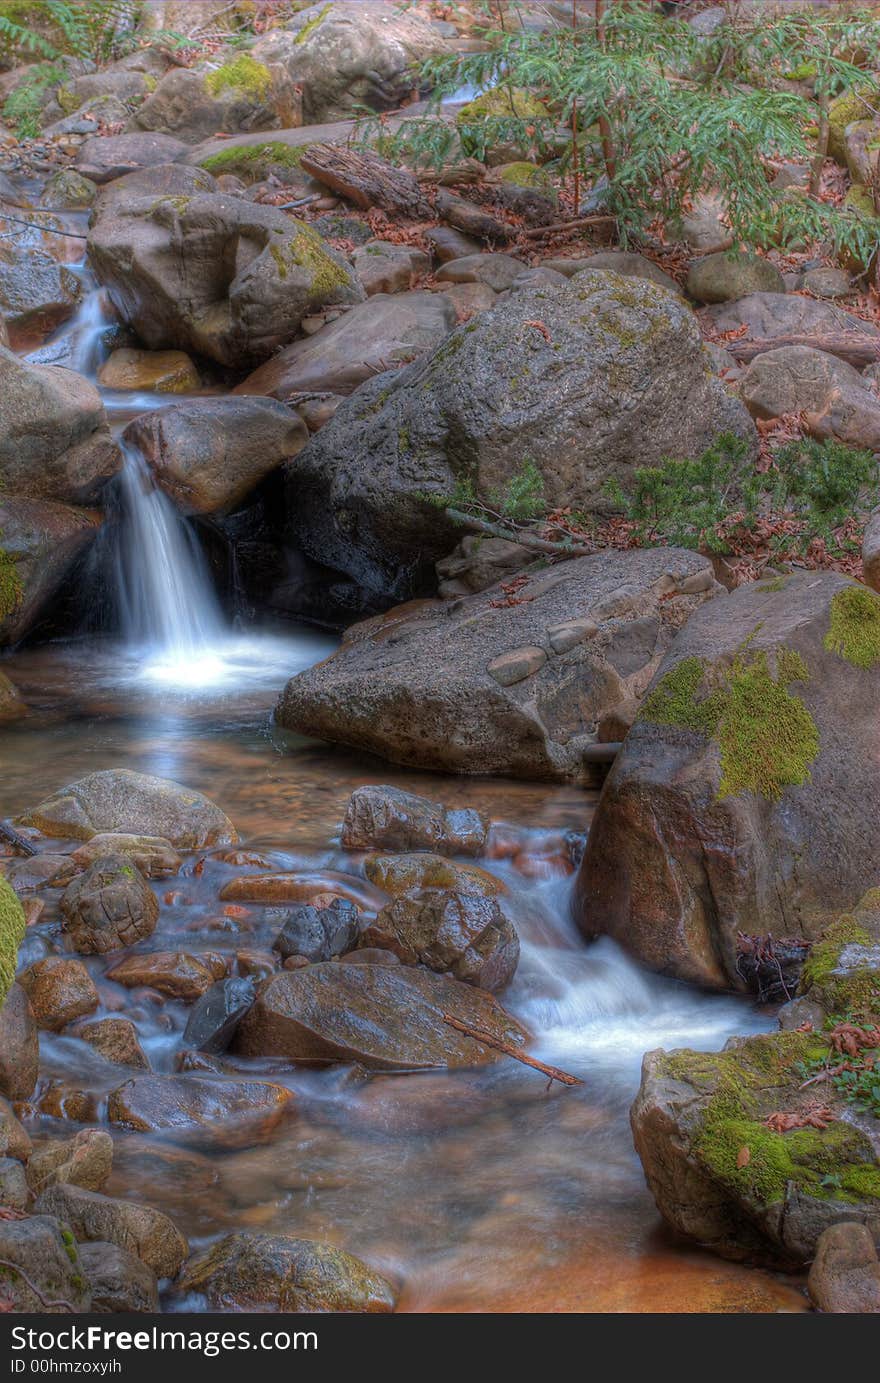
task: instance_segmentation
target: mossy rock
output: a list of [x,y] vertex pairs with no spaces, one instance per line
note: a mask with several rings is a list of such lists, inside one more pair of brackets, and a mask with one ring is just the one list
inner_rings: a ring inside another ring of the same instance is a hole
[[26,925],[22,906],[17,895],[4,878],[0,875],[0,1006],[1,1006],[15,978],[18,949],[24,937]]
[[246,53],[242,53],[232,60],[209,72],[205,78],[205,85],[209,93],[216,97],[229,90],[246,94],[259,104],[265,101],[272,87],[272,78],[269,68]]
[[798,993],[821,1006],[828,1016],[849,1015],[858,1021],[880,1020],[880,889],[872,889],[865,894],[851,913],[844,914],[828,927],[821,938],[813,944],[803,969]]
[[830,102],[828,113],[829,127],[828,149],[831,156],[843,166],[847,167],[845,135],[846,129],[851,123],[871,117],[871,106],[876,102],[876,93],[872,87],[845,93]]
[[243,145],[232,144],[202,158],[198,165],[216,177],[225,173],[234,175],[249,183],[262,181],[271,176],[280,177],[283,181],[284,175],[300,169],[302,157],[309,146],[306,144],[295,146],[279,141],[268,140],[257,144]]
[[485,91],[458,111],[455,118],[457,126],[461,128],[487,120],[501,120],[510,119],[523,120],[546,119],[549,113],[546,105],[529,91],[522,88],[499,86]]

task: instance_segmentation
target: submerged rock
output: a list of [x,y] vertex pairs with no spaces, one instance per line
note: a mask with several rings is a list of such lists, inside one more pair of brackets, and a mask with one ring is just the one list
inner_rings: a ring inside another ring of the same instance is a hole
[[213,1307],[228,1310],[271,1310],[282,1313],[335,1312],[393,1312],[396,1294],[390,1284],[358,1259],[336,1247],[280,1235],[232,1233],[191,1258],[177,1288],[181,1294],[196,1293],[206,1298]]
[[222,811],[201,793],[169,780],[127,770],[112,769],[95,772],[68,785],[27,814],[26,823],[35,826],[46,835],[87,840],[102,832],[117,832],[160,837],[180,849],[200,849],[210,845],[236,843],[238,836],[232,824]]
[[254,983],[246,978],[232,977],[217,981],[197,1000],[190,1013],[184,1033],[183,1042],[185,1047],[210,1054],[219,1054],[227,1049],[241,1020],[254,1001]]
[[42,1029],[59,1032],[71,1022],[92,1012],[98,1007],[99,999],[98,991],[87,969],[81,962],[60,956],[50,956],[33,964],[20,975],[19,982],[28,994],[37,1024]]
[[77,1029],[76,1036],[87,1043],[112,1063],[145,1069],[149,1069],[149,1062],[140,1044],[135,1026],[130,1020],[118,1017],[99,1019]]
[[338,898],[321,909],[305,903],[291,909],[272,947],[284,960],[291,956],[300,956],[311,962],[327,961],[350,950],[356,945],[359,933],[359,910],[349,899]]
[[137,1131],[160,1133],[178,1141],[234,1149],[270,1142],[279,1124],[292,1107],[293,1095],[282,1086],[254,1080],[228,1080],[199,1075],[146,1075],[133,1078],[109,1094],[108,1119],[113,1126]]
[[204,995],[218,977],[209,959],[186,952],[159,952],[135,953],[118,962],[107,973],[107,978],[129,987],[147,986],[185,1002],[192,1002]]
[[107,856],[98,860],[68,885],[61,899],[62,927],[74,949],[83,954],[101,954],[135,944],[152,934],[158,921],[159,907],[156,897],[136,867],[123,856]]
[[880,799],[880,766],[874,751],[880,678],[880,596],[834,572],[804,572],[748,585],[693,615],[671,648],[614,763],[593,822],[578,880],[576,910],[585,935],[610,934],[649,967],[704,985],[742,988],[737,962],[739,935],[812,941],[872,885],[880,852],[880,817],[862,805]]
[[68,1139],[51,1139],[37,1145],[30,1158],[27,1169],[28,1183],[34,1195],[38,1195],[50,1185],[68,1184],[94,1191],[102,1191],[111,1174],[113,1161],[113,1140],[105,1130],[84,1128]]
[[489,1032],[508,1045],[520,1046],[526,1037],[522,1029],[488,994],[443,976],[403,966],[349,965],[328,962],[281,974],[268,981],[236,1033],[235,1050],[245,1056],[280,1056],[305,1062],[354,1061],[371,1070],[405,1070],[438,1067],[475,1066],[500,1059],[498,1051],[464,1035],[443,1020],[444,1013]]
[[477,866],[449,860],[432,853],[418,851],[405,854],[376,854],[368,857],[364,867],[366,876],[383,894],[397,897],[412,890],[435,889],[460,892],[481,897],[494,898],[507,892],[506,885],[496,876]]

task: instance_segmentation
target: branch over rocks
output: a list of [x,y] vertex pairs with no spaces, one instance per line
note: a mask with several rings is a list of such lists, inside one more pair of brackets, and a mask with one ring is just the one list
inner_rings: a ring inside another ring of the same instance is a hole
[[504,1041],[480,1026],[468,1024],[444,1011],[442,1016],[444,1022],[471,1038],[539,1071],[550,1079],[570,1087],[585,1083],[582,1079],[555,1067],[546,1064],[523,1053],[514,1046]]

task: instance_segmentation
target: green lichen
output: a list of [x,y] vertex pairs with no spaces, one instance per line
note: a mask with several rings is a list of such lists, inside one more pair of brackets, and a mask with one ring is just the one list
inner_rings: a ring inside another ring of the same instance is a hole
[[845,659],[856,667],[865,670],[872,668],[880,659],[880,598],[866,587],[854,584],[838,592],[832,599],[830,614],[830,628],[824,642],[826,649]]
[[311,19],[300,29],[296,36],[294,41],[296,45],[300,45],[306,42],[327,16],[332,9],[332,3],[328,3],[322,9],[319,14]]
[[248,54],[244,53],[224,65],[208,73],[205,79],[205,85],[210,94],[216,97],[226,90],[240,91],[252,96],[258,101],[264,101],[270,91],[272,83],[271,73],[267,67]]
[[22,602],[24,593],[15,558],[0,545],[0,625],[17,613]]
[[276,168],[298,168],[309,145],[293,146],[277,141],[268,141],[248,146],[229,146],[200,160],[200,166],[213,175],[228,173],[258,181],[266,177]]
[[834,159],[845,166],[846,162],[845,132],[848,125],[870,116],[874,95],[873,91],[869,88],[844,93],[829,103],[828,113],[829,133],[829,152]]
[[345,267],[336,261],[328,251],[318,232],[309,226],[301,225],[290,237],[283,235],[270,243],[269,250],[278,268],[279,276],[284,279],[292,268],[302,268],[311,274],[310,291],[317,300],[326,299],[338,290],[351,284],[351,278]]
[[801,785],[810,779],[809,770],[819,751],[819,733],[815,721],[803,702],[787,690],[793,681],[806,681],[810,675],[799,653],[784,648],[777,650],[775,674],[771,673],[766,652],[747,653],[747,640],[717,684],[699,695],[708,672],[700,658],[686,658],[663,676],[642,704],[641,720],[687,729],[716,740],[720,750],[721,775],[718,799],[749,792],[775,802],[780,799],[785,787]]
[[25,916],[17,895],[5,879],[0,875],[0,1007],[4,1001],[15,976],[18,948],[25,934]]
[[877,220],[877,213],[872,194],[869,189],[862,184],[854,183],[847,192],[844,199],[844,206],[854,211],[860,216]]

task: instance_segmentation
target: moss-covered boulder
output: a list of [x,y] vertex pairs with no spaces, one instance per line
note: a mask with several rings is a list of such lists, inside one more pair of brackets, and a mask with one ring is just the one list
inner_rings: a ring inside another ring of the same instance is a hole
[[1,1006],[14,980],[17,962],[18,948],[24,936],[26,923],[24,913],[18,896],[4,878],[0,875],[0,1004]]
[[121,315],[151,350],[174,348],[195,352],[234,368],[256,365],[294,337],[305,314],[322,306],[362,301],[364,294],[347,262],[324,242],[317,230],[274,209],[215,193],[190,196],[145,196],[99,204],[89,235],[89,254],[94,269]]
[[880,1123],[859,1117],[830,1082],[804,1087],[805,1075],[833,1055],[831,1041],[822,1033],[794,1031],[732,1040],[721,1053],[653,1051],[644,1058],[641,1087],[631,1112],[634,1139],[652,1193],[664,1218],[678,1231],[727,1257],[768,1261],[783,1266],[803,1265],[812,1258],[821,1232],[844,1219],[863,1222],[880,1235]]
[[195,68],[175,67],[161,79],[137,112],[137,123],[141,128],[174,136],[188,143],[196,143],[220,132],[229,134],[281,128],[298,123],[298,101],[295,86],[284,67],[276,63],[268,65],[247,52],[227,52]]
[[828,112],[829,130],[828,151],[832,158],[845,167],[847,163],[846,132],[848,127],[854,123],[864,121],[872,117],[876,101],[874,92],[868,88],[861,91],[855,90],[844,93],[830,103]]
[[464,152],[478,155],[499,166],[518,163],[533,151],[534,141],[528,132],[535,121],[547,122],[549,114],[547,106],[529,90],[500,84],[483,92],[458,110],[455,120]]
[[880,801],[880,765],[875,747],[880,690],[880,596],[839,574],[805,572],[747,586],[698,610],[678,636],[651,687],[604,788],[579,875],[576,912],[586,935],[611,934],[649,967],[709,986],[743,988],[738,963],[740,934],[813,942],[873,884],[880,852],[880,816],[869,805]]

